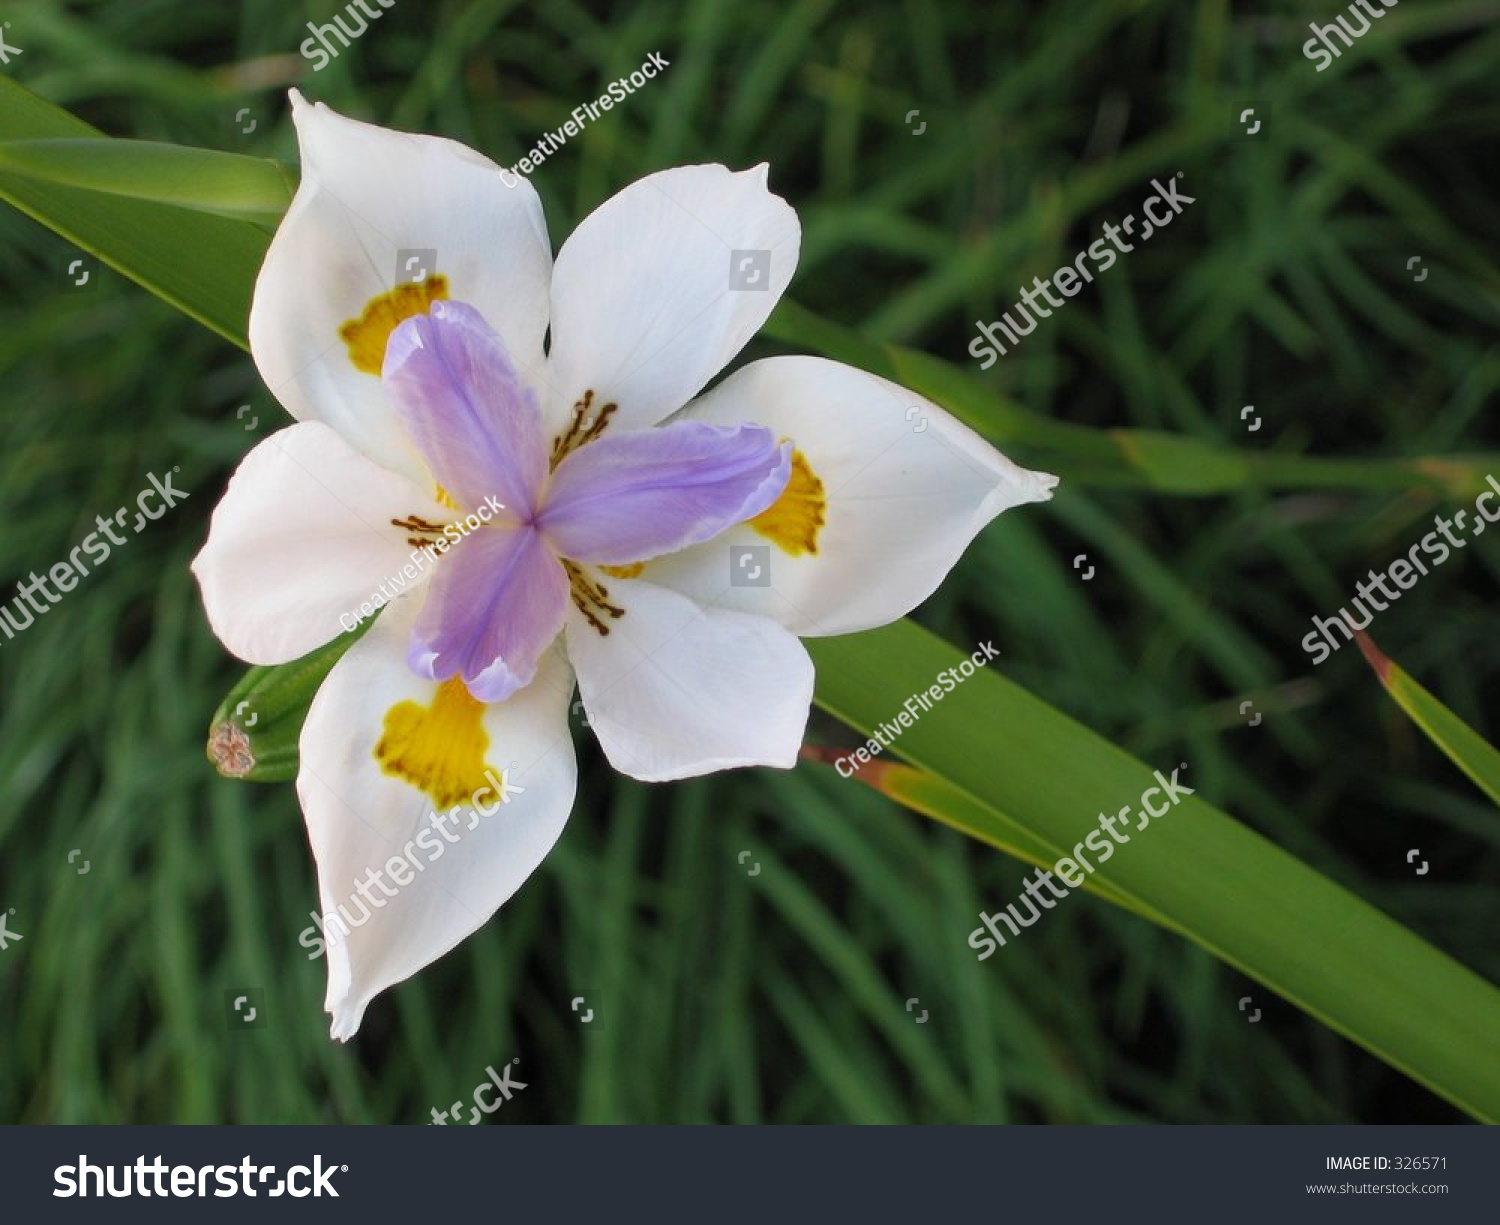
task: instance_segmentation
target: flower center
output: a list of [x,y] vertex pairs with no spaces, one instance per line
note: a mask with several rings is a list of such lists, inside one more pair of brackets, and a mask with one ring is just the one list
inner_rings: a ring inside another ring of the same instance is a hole
[[[595,392],[589,388],[574,405],[569,429],[553,441],[549,468],[554,471],[567,456],[601,436],[619,405],[613,402],[604,403],[596,410],[594,406]],[[626,610],[608,601],[609,590],[579,564],[564,558],[559,558],[568,578],[572,603],[601,636],[609,635],[610,627],[606,621],[621,618]],[[599,570],[620,578],[635,578],[644,568],[644,562],[626,566],[599,566]]]

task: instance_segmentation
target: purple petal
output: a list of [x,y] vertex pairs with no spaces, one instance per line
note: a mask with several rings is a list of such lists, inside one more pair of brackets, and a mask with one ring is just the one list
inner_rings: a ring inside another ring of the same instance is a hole
[[641,561],[702,542],[769,507],[783,491],[790,474],[790,445],[778,445],[770,431],[758,426],[720,426],[697,421],[683,421],[652,429],[604,436],[576,451],[559,465],[537,523],[559,556],[584,563],[618,565]]
[[408,319],[391,332],[381,377],[388,395],[439,482],[465,511],[474,511],[493,496],[523,522],[530,520],[549,463],[535,394],[521,380],[500,339],[473,308],[458,302],[436,301],[427,314]]
[[438,568],[412,634],[407,663],[420,675],[440,681],[459,674],[475,699],[498,703],[533,680],[540,655],[562,629],[570,587],[563,567],[533,528],[505,529],[487,526],[452,545],[454,553]]

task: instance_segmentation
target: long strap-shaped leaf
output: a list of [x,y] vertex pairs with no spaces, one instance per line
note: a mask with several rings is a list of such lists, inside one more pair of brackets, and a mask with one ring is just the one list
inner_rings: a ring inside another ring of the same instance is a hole
[[247,220],[274,229],[289,206],[296,180],[289,167],[271,160],[157,142],[96,137],[62,139],[0,141],[0,171],[59,186],[70,186],[129,199],[140,199],[216,215]]
[[[1489,1122],[1500,1121],[1500,991],[1373,908],[1194,794],[1119,849],[1098,874],[1115,890],[1184,932],[1199,944],[1467,1111]],[[1153,785],[1153,770],[995,673],[982,671],[944,697],[940,708],[901,734],[900,753],[1029,833],[1058,859],[1096,828],[1100,812],[1113,813]],[[864,731],[899,712],[910,694],[925,691],[944,670],[959,665],[966,656],[909,621],[863,634],[808,643],[817,667],[817,697],[823,707]],[[1191,762],[1179,780],[1193,786]],[[1167,775],[1180,762],[1160,763]]]
[[1500,806],[1500,753],[1378,648],[1366,632],[1356,631],[1355,636],[1360,648],[1382,685],[1398,705],[1436,746],[1496,803]]
[[[1175,928],[1480,1119],[1500,1121],[1500,992],[1394,922],[1194,795],[1112,858],[1101,883],[1120,901]],[[997,814],[992,836],[1020,832],[1032,850],[1062,856],[1096,827],[1098,814],[1132,802],[1153,782],[1150,769],[993,672],[981,672],[945,698],[943,707],[902,734],[901,753],[972,799],[976,811]],[[241,346],[253,279],[266,245],[266,235],[249,222],[0,171],[0,195]],[[817,701],[826,709],[865,731],[898,713],[909,694],[925,690],[962,656],[909,621],[865,634],[809,643],[818,667]],[[94,130],[0,77],[0,141],[95,138]],[[334,647],[313,666],[287,665],[296,683],[310,693],[319,668],[342,653]],[[290,711],[274,722],[278,736],[294,734],[300,720]],[[255,693],[268,704],[277,677],[257,674]],[[1089,440],[1062,429],[1046,440],[1059,448]],[[257,744],[284,771],[292,759],[274,756],[283,745]],[[200,176],[195,187],[200,203],[207,188]],[[1100,452],[1118,446],[1106,437]]]
[[[0,198],[67,238],[240,347],[247,347],[245,333],[252,287],[270,239],[266,232],[252,223],[200,211],[211,169],[203,159],[192,159],[195,173],[191,203],[179,206],[100,191],[39,177],[44,166],[60,167],[66,160],[66,146],[38,147],[29,142],[99,139],[101,132],[36,96],[9,78],[0,76],[0,143],[23,142],[14,158],[28,173],[6,168],[6,157],[0,152]],[[219,201],[232,200],[245,185],[237,158],[219,163],[226,181],[216,194]],[[263,189],[257,185],[254,205],[247,199],[241,215],[252,212],[263,202]]]

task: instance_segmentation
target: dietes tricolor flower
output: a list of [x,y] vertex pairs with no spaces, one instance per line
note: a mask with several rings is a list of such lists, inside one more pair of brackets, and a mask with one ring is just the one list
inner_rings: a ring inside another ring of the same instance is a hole
[[[349,934],[330,941],[327,1001],[334,1037],[349,1039],[373,996],[432,962],[482,925],[533,871],[559,837],[575,796],[576,767],[567,718],[576,680],[589,723],[613,767],[639,780],[674,780],[731,767],[794,765],[813,694],[813,665],[797,637],[857,632],[897,619],[931,594],[979,530],[1005,508],[1048,498],[1056,478],[1019,469],[936,406],[885,380],[827,360],[790,356],[752,362],[699,395],[763,323],[793,274],[801,234],[794,211],[766,188],[767,172],[700,164],[651,174],[599,206],[553,257],[538,196],[526,180],[506,185],[496,164],[450,140],[397,133],[347,119],[293,94],[303,180],[258,277],[248,332],[263,379],[297,422],[252,449],[231,480],[194,567],[213,630],[240,659],[266,665],[292,661],[339,635],[342,621],[424,546],[483,505],[505,507],[412,579],[326,677],[302,730],[297,787],[317,865],[323,915],[344,907]],[[504,799],[460,837],[433,838],[429,816],[492,795]],[[770,252],[768,286],[731,289],[731,252]],[[756,546],[770,585],[731,582],[736,546]],[[399,890],[370,887],[389,862]]]

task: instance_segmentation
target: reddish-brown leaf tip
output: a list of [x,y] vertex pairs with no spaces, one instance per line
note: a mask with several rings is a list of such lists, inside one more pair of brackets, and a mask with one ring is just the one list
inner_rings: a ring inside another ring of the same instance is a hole
[[1366,660],[1372,668],[1383,685],[1389,685],[1391,672],[1393,665],[1391,660],[1382,653],[1365,631],[1354,629],[1355,640]]
[[847,774],[840,770],[841,776],[854,778],[885,794],[892,795],[886,784],[887,775],[899,764],[876,759],[861,763],[854,758],[852,750],[841,749],[827,745],[805,745],[800,748],[799,756],[804,760],[826,765],[834,765],[840,761],[846,762]]

